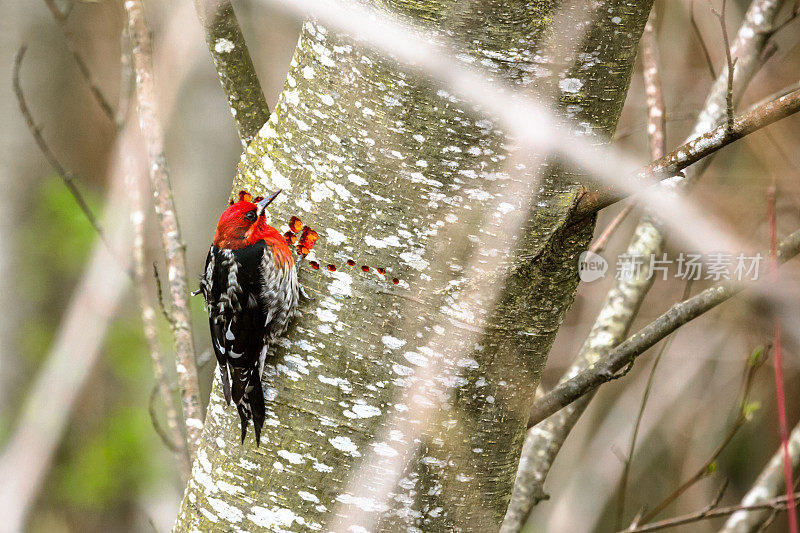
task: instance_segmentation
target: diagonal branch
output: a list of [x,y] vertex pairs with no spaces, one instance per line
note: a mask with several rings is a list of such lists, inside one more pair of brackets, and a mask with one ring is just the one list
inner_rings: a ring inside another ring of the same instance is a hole
[[[752,133],[800,111],[800,90],[796,90],[762,105],[734,119],[731,125],[726,123],[700,136],[694,138],[664,156],[650,163],[638,171],[632,179],[648,186],[654,178],[664,179],[677,175],[680,171],[715,153],[726,146]],[[576,207],[574,215],[576,219],[588,216],[624,198],[613,190],[602,190],[585,193]]]
[[695,34],[698,40],[712,80],[716,80],[717,76],[714,69],[713,63],[699,27],[694,16],[694,0],[692,0],[690,4],[690,23]]
[[[634,527],[623,530],[627,533],[635,533],[662,530],[700,521],[724,516],[735,515],[741,512],[748,512],[769,510],[778,511],[784,511],[787,507],[787,495],[765,500],[752,504],[723,507],[709,506],[697,512],[667,519],[642,526]],[[793,498],[800,498],[800,493],[795,493]]]
[[[76,46],[71,32],[67,26],[67,21],[68,15],[64,13],[59,9],[54,0],[44,0],[53,17],[58,24],[63,33],[67,49],[73,57],[81,74],[85,80],[89,88],[92,95],[106,116],[119,128],[121,124],[112,107],[102,91],[93,79],[90,69],[79,52]],[[120,90],[125,90],[122,86]]]
[[[783,445],[781,444],[750,489],[741,500],[741,506],[750,506],[764,503],[780,495],[785,489],[783,469]],[[763,511],[769,507],[759,507],[752,510],[742,510],[731,515],[719,533],[743,533],[760,531],[760,527],[769,518],[770,513]],[[788,445],[793,470],[795,474],[800,472],[800,423],[793,428],[788,440]],[[783,501],[787,501],[786,495],[782,495]]]
[[187,286],[185,252],[180,233],[164,152],[163,133],[157,117],[152,60],[152,44],[144,16],[141,0],[127,0],[124,4],[128,19],[134,67],[136,74],[136,89],[139,123],[147,148],[151,187],[155,201],[155,209],[159,219],[168,270],[168,292],[172,306],[172,315],[175,320],[173,330],[175,345],[177,369],[190,456],[194,456],[201,435],[203,415],[200,402],[194,343],[192,335]]
[[[534,403],[527,427],[535,425],[562,408],[584,395],[593,391],[602,384],[620,377],[619,373],[624,367],[632,365],[637,357],[673,331],[734,296],[753,283],[739,283],[725,282],[714,285],[689,299],[674,305],[666,312],[619,345],[591,368],[581,372],[574,377],[558,385],[552,390]],[[783,263],[800,253],[800,230],[793,233],[781,242],[778,253],[779,262]]]
[[269,109],[257,76],[250,54],[230,0],[194,0],[195,8],[205,33],[206,41],[235,122],[240,139],[244,145],[249,144],[269,117]]
[[752,418],[753,412],[759,404],[750,402],[750,395],[756,373],[765,361],[766,353],[765,348],[758,348],[747,358],[742,398],[739,403],[736,416],[722,441],[713,451],[707,460],[683,483],[658,504],[637,520],[637,525],[648,523],[656,516],[696,483],[713,472],[716,461],[744,424]]
[[74,180],[74,176],[71,172],[67,171],[52,151],[41,133],[41,128],[37,126],[26,101],[20,82],[20,69],[27,47],[21,46],[15,57],[12,81],[15,94],[22,114],[26,122],[27,127],[49,164],[62,180],[90,224],[106,248],[113,254],[113,250],[107,240],[103,228],[78,187]]

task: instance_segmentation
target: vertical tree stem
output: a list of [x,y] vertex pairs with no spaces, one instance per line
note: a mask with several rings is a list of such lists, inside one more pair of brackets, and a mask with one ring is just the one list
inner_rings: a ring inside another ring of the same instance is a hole
[[232,6],[229,0],[194,0],[195,8],[205,33],[206,41],[237,128],[240,139],[244,145],[248,145],[269,117],[269,110],[239,24]]
[[164,358],[159,345],[157,331],[156,315],[148,294],[148,279],[145,273],[145,217],[144,204],[137,175],[127,175],[126,179],[128,192],[132,205],[131,219],[134,231],[133,248],[134,269],[135,281],[140,308],[144,335],[146,340],[151,359],[156,386],[164,404],[166,414],[168,431],[166,436],[176,448],[174,452],[180,470],[182,481],[187,481],[190,470],[190,464],[185,441],[180,428],[178,415],[169,388],[164,363]]
[[169,294],[174,322],[173,330],[175,343],[176,360],[189,453],[193,457],[199,441],[203,422],[199,393],[194,343],[192,337],[187,287],[184,246],[181,239],[163,148],[163,134],[159,123],[156,109],[152,62],[152,44],[144,16],[141,0],[126,0],[124,4],[132,43],[134,68],[136,73],[136,91],[139,123],[147,148],[150,180],[160,224],[168,271]]

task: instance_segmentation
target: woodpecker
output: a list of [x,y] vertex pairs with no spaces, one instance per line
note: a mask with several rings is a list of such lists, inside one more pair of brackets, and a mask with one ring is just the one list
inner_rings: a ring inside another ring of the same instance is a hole
[[269,348],[286,329],[291,318],[296,314],[300,292],[294,258],[290,248],[283,236],[266,222],[265,209],[280,194],[279,190],[267,198],[251,200],[250,195],[242,190],[238,200],[221,213],[197,293],[202,293],[206,301],[213,347],[219,367],[225,400],[228,405],[235,403],[241,420],[241,442],[244,443],[249,420],[253,420],[256,443],[258,447],[265,418],[265,405],[261,382],[261,376]]

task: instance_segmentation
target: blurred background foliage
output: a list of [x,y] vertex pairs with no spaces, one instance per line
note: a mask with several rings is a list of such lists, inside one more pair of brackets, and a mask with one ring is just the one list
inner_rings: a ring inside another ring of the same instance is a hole
[[[29,105],[53,150],[76,179],[95,212],[101,212],[116,129],[97,107],[64,44],[64,37],[42,1],[0,3],[0,158],[0,294],[4,317],[0,324],[0,446],[6,440],[29,386],[49,348],[96,237],[59,178],[49,169],[26,129],[10,88],[13,56],[22,42],[30,46],[21,77]],[[154,382],[134,294],[128,293],[105,340],[102,357],[86,383],[28,526],[32,532],[169,530],[182,489],[174,459],[155,433],[147,408]],[[629,509],[663,498],[705,459],[729,427],[747,354],[769,337],[768,324],[759,323],[759,308],[739,298],[682,329],[662,364],[645,420],[656,429],[644,433],[633,465]],[[194,288],[218,214],[225,206],[241,148],[190,2],[146,2],[147,15],[155,35],[157,79],[167,135],[167,154]],[[614,522],[613,489],[651,362],[643,358],[627,378],[605,386],[566,444],[546,486],[553,499],[536,509],[532,531],[607,531]],[[692,195],[736,232],[766,244],[764,190],[772,174],[778,177],[781,234],[800,224],[799,152],[800,122],[792,118],[771,128],[772,140],[760,133],[721,152]],[[659,2],[662,73],[667,109],[668,146],[676,146],[686,135],[711,83],[707,68],[688,24],[689,1]],[[712,480],[703,480],[667,512],[691,512],[711,500],[723,478],[731,482],[724,504],[736,503],[778,445],[771,368],[759,371],[752,396],[763,405],[720,457]],[[68,0],[59,5],[71,9],[67,25],[95,79],[113,104],[120,92],[121,4],[115,0],[84,2]],[[244,0],[236,6],[270,107],[277,100],[298,34],[299,22]],[[612,281],[583,284],[554,346],[543,384],[554,383],[577,352]],[[741,107],[795,81],[800,70],[800,32],[794,24],[776,37],[777,49],[752,84]],[[645,102],[638,65],[615,141],[646,161]],[[786,335],[786,372],[790,426],[800,417],[800,371],[797,335]],[[680,280],[656,283],[640,312],[634,330],[664,311],[683,292]],[[718,71],[724,61],[717,21],[700,1],[695,13]],[[197,351],[210,348],[202,302],[192,299]],[[622,251],[637,219],[633,215],[610,242],[607,258]],[[153,221],[148,222],[148,260],[164,263]],[[749,2],[729,1],[729,26],[733,32]],[[201,389],[207,399],[214,362],[201,368]],[[168,325],[159,317],[163,353],[172,354]],[[618,211],[618,207],[603,212],[597,224],[601,230]],[[696,531],[714,530],[713,522],[694,526]],[[167,370],[174,379],[174,363],[168,358]],[[156,412],[163,421],[163,410],[158,399]],[[667,249],[672,258],[681,250]]]

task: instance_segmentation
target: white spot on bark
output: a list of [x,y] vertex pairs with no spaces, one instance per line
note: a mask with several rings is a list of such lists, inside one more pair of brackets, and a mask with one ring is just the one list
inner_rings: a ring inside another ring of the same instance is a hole
[[389,236],[381,239],[377,239],[369,235],[367,235],[364,239],[365,244],[368,246],[381,249],[389,246],[396,247],[400,247],[401,244],[397,236]]
[[355,174],[349,174],[348,176],[348,180],[358,186],[362,186],[367,185],[368,182],[363,178]]
[[429,262],[422,258],[419,251],[413,252],[404,252],[400,254],[401,261],[416,270],[421,271],[425,270],[428,266]]
[[514,205],[511,204],[506,202],[503,202],[498,205],[498,211],[503,214],[507,214],[515,209]]
[[328,285],[328,290],[331,295],[337,295],[345,297],[349,297],[352,296],[352,276],[343,272],[338,271],[330,274],[334,278]]
[[337,377],[335,378],[330,378],[320,374],[317,377],[319,381],[325,384],[336,386],[338,386],[343,392],[348,393],[352,392],[352,387],[348,381],[342,378]]
[[235,44],[231,41],[224,38],[219,38],[215,43],[214,49],[216,53],[222,54],[223,53],[228,53],[232,52],[235,48]]
[[387,457],[393,457],[398,455],[397,451],[389,445],[383,442],[379,442],[377,443],[373,443],[372,446],[376,454],[380,456]]
[[462,358],[457,361],[457,366],[474,370],[478,369],[479,365],[477,361],[471,358]]
[[398,349],[405,345],[407,341],[388,335],[386,335],[381,338],[383,344],[388,348],[393,350]]
[[272,530],[278,527],[289,527],[299,518],[292,510],[278,507],[274,507],[271,509],[259,506],[255,506],[251,509],[252,513],[247,516],[255,525]]
[[211,462],[209,460],[206,451],[202,448],[198,450],[197,457],[198,462],[202,468],[204,472],[209,473],[211,472],[212,468]]
[[583,85],[582,81],[576,78],[566,78],[559,81],[559,87],[563,92],[570,93],[577,93],[581,89]]
[[299,490],[298,495],[301,499],[315,503],[319,503],[320,500],[315,495],[305,491],[300,491]]
[[222,500],[211,497],[207,497],[207,501],[214,510],[219,518],[228,523],[237,523],[242,521],[244,517],[244,513],[239,509]]
[[424,367],[428,367],[428,359],[423,355],[413,351],[408,351],[404,353],[404,358],[414,365]]
[[336,436],[327,440],[333,447],[342,452],[355,457],[360,457],[361,455],[356,444],[347,436]]
[[392,369],[395,373],[401,376],[409,376],[414,374],[414,370],[407,366],[399,364],[393,364]]
[[303,461],[303,457],[299,454],[285,450],[280,450],[276,453],[288,462],[292,464],[301,464]]
[[347,239],[346,235],[332,228],[327,228],[326,232],[329,243],[334,246],[338,246],[345,242]]
[[337,501],[346,505],[353,505],[367,512],[382,512],[386,511],[388,507],[384,503],[376,501],[376,500],[370,497],[356,497],[350,494],[342,494],[336,497]]
[[354,414],[357,418],[370,418],[381,414],[381,410],[377,407],[364,404],[355,404],[351,409]]

